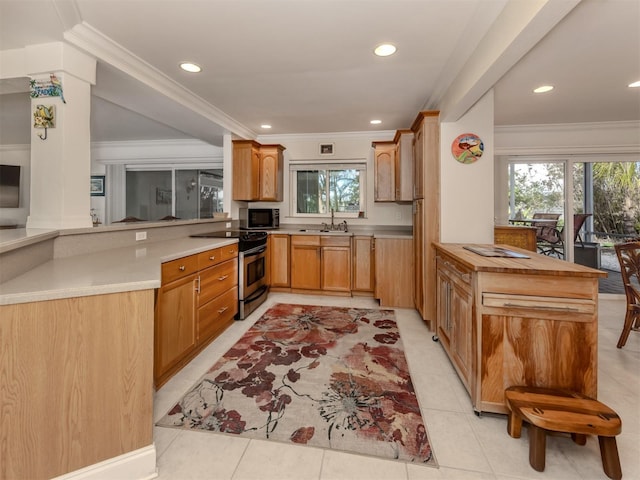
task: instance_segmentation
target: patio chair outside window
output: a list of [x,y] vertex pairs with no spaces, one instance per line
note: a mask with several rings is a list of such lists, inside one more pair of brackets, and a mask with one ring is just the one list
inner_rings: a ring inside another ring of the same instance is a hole
[[620,264],[622,280],[624,285],[627,305],[623,328],[622,332],[617,344],[617,348],[623,347],[626,343],[631,330],[640,330],[640,240],[621,244],[614,245],[617,257]]

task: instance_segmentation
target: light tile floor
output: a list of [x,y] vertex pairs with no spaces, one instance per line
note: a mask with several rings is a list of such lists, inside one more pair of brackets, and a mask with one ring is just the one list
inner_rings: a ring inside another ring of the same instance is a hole
[[[473,413],[469,397],[440,345],[432,341],[432,335],[413,309],[396,309],[396,316],[415,387],[439,468],[430,467],[315,448],[241,438],[228,435],[154,427],[159,479],[269,480],[274,479],[356,480],[483,479],[567,479],[586,480],[607,478],[602,469],[597,438],[589,437],[586,446],[577,446],[568,437],[552,436],[547,441],[546,470],[541,473],[531,469],[528,459],[528,440],[525,428],[521,439],[510,438],[506,430],[506,416],[487,414],[478,417]],[[624,295],[601,295],[599,303],[599,400],[613,408],[622,418],[623,430],[617,439],[624,479],[640,479],[640,333],[632,332],[626,346],[620,350],[615,346],[622,327],[625,306]],[[237,321],[196,358],[155,394],[154,419],[159,420],[214,362],[227,351],[270,306],[277,302],[379,308],[373,299],[281,294],[270,294],[269,299],[244,321]]]

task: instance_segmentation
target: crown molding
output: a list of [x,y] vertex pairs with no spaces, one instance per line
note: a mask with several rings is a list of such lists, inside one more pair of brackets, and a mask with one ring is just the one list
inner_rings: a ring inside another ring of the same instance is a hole
[[256,133],[241,124],[225,113],[181,85],[157,69],[112,40],[86,22],[82,22],[64,32],[64,40],[94,56],[100,61],[104,62],[118,69],[181,105],[229,131],[244,138],[256,138]]
[[541,124],[517,125],[507,125],[501,126],[497,125],[493,128],[496,134],[505,133],[513,134],[522,133],[531,134],[529,133],[566,132],[575,132],[582,131],[587,132],[592,131],[615,130],[636,130],[640,135],[640,121],[633,120],[629,121],[592,122],[578,123]]
[[132,162],[141,163],[170,163],[174,162],[187,163],[222,163],[223,157],[222,147],[217,147],[201,141],[187,139],[189,140],[164,140],[142,141],[102,142],[92,142],[91,147],[91,153],[94,160],[101,163],[128,163]]
[[384,141],[386,139],[393,140],[397,130],[379,130],[377,131],[341,132],[317,133],[291,134],[275,134],[259,135],[255,140],[261,143],[283,143],[286,141],[325,141],[351,139],[369,139],[374,138],[380,141]]
[[26,152],[30,151],[31,145],[29,144],[9,144],[1,145],[0,143],[0,152]]

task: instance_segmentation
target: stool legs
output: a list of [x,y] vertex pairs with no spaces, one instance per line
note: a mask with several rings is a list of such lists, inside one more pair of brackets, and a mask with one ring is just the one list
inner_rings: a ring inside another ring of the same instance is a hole
[[507,430],[509,435],[513,438],[521,438],[521,432],[523,420],[522,417],[511,411],[508,417]]
[[620,464],[616,441],[615,437],[609,437],[599,436],[598,438],[600,447],[603,469],[606,475],[610,478],[616,480],[620,480],[622,477],[621,465]]
[[530,444],[529,453],[529,457],[530,465],[538,472],[544,471],[545,467],[546,434],[545,430],[530,423],[529,428],[529,440]]

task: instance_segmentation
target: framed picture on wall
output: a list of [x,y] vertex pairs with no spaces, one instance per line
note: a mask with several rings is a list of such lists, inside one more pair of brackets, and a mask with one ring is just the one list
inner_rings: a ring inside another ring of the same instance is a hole
[[91,196],[105,196],[105,175],[99,175],[95,176],[91,176],[90,190]]
[[333,155],[334,153],[334,144],[332,143],[323,143],[321,144],[320,145],[320,152],[319,150],[320,155]]

